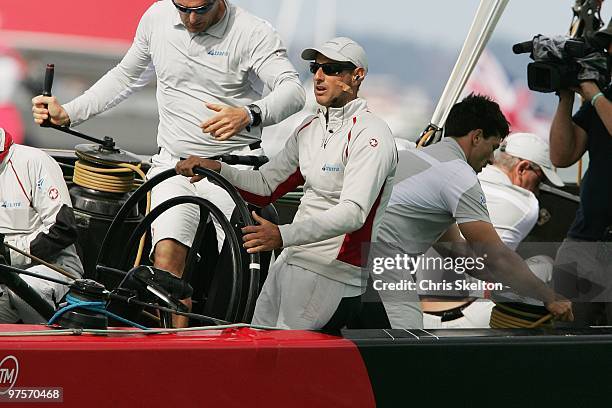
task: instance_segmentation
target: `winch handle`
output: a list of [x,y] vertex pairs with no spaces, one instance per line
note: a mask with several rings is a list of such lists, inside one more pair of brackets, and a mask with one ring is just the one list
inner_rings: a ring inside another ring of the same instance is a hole
[[44,82],[43,92],[43,96],[52,96],[51,92],[54,78],[54,64],[47,64]]
[[[105,149],[116,150],[113,138],[106,136],[101,140],[73,130],[67,127],[55,125],[51,123],[50,119],[47,119],[39,126],[44,127],[49,127],[100,145]],[[54,64],[47,64],[45,75],[42,95],[48,97],[52,96],[52,89],[54,78]]]
[[[52,96],[52,88],[54,77],[54,64],[47,64],[46,69],[45,75],[42,95],[48,97]],[[40,127],[49,127],[53,126],[49,117],[42,122]],[[45,109],[47,106],[45,103]]]

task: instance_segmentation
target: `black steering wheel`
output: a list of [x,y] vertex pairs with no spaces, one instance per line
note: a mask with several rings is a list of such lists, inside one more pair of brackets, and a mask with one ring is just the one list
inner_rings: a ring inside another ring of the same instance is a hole
[[[178,176],[174,169],[169,169],[150,179],[135,191],[118,212],[108,230],[103,242],[97,262],[97,266],[104,266],[125,271],[131,269],[140,237],[148,230],[153,221],[163,213],[174,206],[188,203],[198,205],[200,209],[200,218],[194,242],[188,253],[185,270],[183,274],[184,278],[189,276],[197,259],[197,250],[200,246],[204,233],[204,228],[209,214],[218,221],[225,233],[230,246],[231,262],[232,285],[225,314],[222,318],[228,321],[247,321],[252,315],[259,290],[260,260],[259,254],[249,254],[249,267],[243,271],[241,255],[242,247],[235,230],[219,208],[207,200],[198,197],[190,196],[175,197],[161,204],[154,209],[144,218],[133,232],[121,254],[109,253],[107,243],[120,238],[118,234],[124,221],[129,215],[132,208],[145,198],[146,194],[159,184],[172,177]],[[248,207],[234,186],[219,174],[211,170],[200,168],[195,168],[194,173],[204,176],[227,191],[234,202],[242,223],[246,226],[254,225]],[[241,305],[242,292],[246,289],[246,302]]]

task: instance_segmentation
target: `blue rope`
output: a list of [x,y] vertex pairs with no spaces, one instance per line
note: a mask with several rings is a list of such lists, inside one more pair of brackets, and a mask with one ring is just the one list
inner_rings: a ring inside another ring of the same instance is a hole
[[79,308],[94,312],[100,313],[124,323],[144,330],[149,330],[148,328],[117,315],[107,310],[105,302],[101,301],[83,301],[68,294],[66,297],[67,305],[56,312],[48,322],[49,325],[53,324],[57,319],[67,312],[74,309]]

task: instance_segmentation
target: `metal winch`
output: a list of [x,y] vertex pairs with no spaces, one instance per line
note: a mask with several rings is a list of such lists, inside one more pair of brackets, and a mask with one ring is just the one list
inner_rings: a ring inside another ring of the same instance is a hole
[[[113,219],[125,202],[129,199],[131,192],[139,187],[145,179],[145,175],[141,168],[141,160],[133,154],[116,148],[112,138],[106,137],[103,144],[81,144],[74,147],[77,158],[74,170],[73,179],[74,185],[69,189],[76,219],[85,270],[88,277],[97,279],[101,278],[95,272],[96,261],[105,235]],[[124,231],[127,237],[143,218],[142,212],[137,206],[132,209],[123,226]],[[110,243],[121,249],[122,242]]]
[[[95,266],[105,237],[113,219],[130,196],[131,192],[137,189],[145,180],[145,174],[141,168],[142,161],[138,156],[118,148],[112,138],[107,136],[102,139],[95,138],[62,126],[55,125],[47,121],[40,126],[52,128],[88,141],[94,144],[80,144],[75,147],[76,161],[73,174],[73,185],[70,189],[70,195],[73,205],[78,231],[78,242],[85,272],[85,277],[103,281],[109,287],[114,287],[116,282],[106,282],[97,275]],[[126,237],[132,232],[143,218],[139,210],[139,206],[135,206],[122,225]],[[54,75],[54,65],[48,63],[45,76],[43,95],[50,96]],[[112,242],[110,250],[121,247],[123,242]],[[140,263],[140,257],[144,243],[143,238],[136,263]],[[146,213],[150,207],[150,197],[148,195]]]

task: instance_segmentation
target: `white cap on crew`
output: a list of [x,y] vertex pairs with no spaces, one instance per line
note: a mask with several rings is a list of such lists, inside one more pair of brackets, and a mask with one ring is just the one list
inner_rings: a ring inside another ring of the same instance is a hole
[[358,68],[364,68],[367,74],[368,68],[368,60],[365,51],[362,46],[353,40],[347,37],[338,37],[327,41],[320,46],[315,48],[308,48],[303,51],[301,55],[302,59],[309,61],[315,60],[318,53],[319,53],[332,60],[340,62],[350,62]]
[[531,161],[539,166],[542,170],[546,178],[554,185],[560,187],[565,185],[559,176],[555,171],[550,159],[549,147],[548,143],[538,136],[530,133],[515,133],[506,137],[501,147],[501,151],[518,158]]

